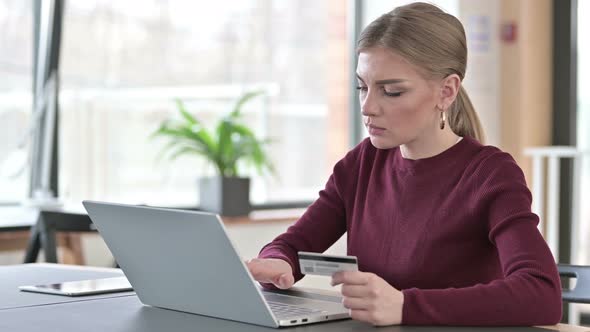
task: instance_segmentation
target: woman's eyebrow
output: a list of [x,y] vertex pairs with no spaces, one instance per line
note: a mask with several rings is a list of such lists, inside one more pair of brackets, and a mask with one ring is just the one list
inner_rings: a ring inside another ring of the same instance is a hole
[[[404,79],[392,78],[394,79],[387,79],[379,80],[375,81],[375,84],[382,85],[389,84],[402,83],[408,81]],[[364,83],[364,80],[360,77],[358,73],[356,73],[356,76],[360,81]]]
[[402,83],[408,81],[404,79],[385,79],[383,80],[379,80],[375,81],[375,84],[383,85],[385,84],[389,84]]

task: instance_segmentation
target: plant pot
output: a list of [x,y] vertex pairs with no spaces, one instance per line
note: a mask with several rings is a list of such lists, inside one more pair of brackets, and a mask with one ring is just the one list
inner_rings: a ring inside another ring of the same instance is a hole
[[249,196],[250,186],[250,179],[238,177],[222,177],[218,176],[199,179],[200,204],[200,208],[206,211],[217,213],[224,216],[244,216],[249,214],[251,208]]

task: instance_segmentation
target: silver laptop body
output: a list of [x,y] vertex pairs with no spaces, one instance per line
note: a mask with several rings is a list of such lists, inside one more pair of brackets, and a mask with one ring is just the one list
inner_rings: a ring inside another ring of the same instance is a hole
[[275,292],[263,290],[253,278],[228,237],[223,224],[217,215],[208,213],[87,201],[83,201],[84,207],[131,284],[142,303],[157,307],[272,327],[299,325],[332,320],[349,318],[348,310],[342,306],[340,298],[335,296],[310,295],[296,296],[288,292]]

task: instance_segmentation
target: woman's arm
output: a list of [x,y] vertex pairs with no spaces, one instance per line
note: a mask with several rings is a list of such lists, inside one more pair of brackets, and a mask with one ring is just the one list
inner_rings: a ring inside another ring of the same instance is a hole
[[527,187],[521,170],[510,156],[504,153],[497,153],[492,155],[482,168],[478,173],[483,175],[479,185],[481,204],[475,209],[483,209],[488,217],[488,239],[496,246],[504,277],[486,284],[479,284],[471,287],[427,290],[413,288],[404,290],[403,324],[424,325],[428,324],[457,325],[549,325],[558,323],[561,318],[561,286],[554,258],[537,228],[538,217],[531,212],[531,195]]
[[334,175],[332,175],[326,185],[326,188],[320,192],[320,196],[306,211],[301,218],[284,233],[280,235],[262,249],[258,258],[276,258],[284,260],[291,265],[295,279],[295,282],[303,277],[300,271],[297,255],[297,251],[323,252],[339,239],[346,232],[346,225],[344,208],[334,182]]
[[319,197],[306,211],[301,218],[284,233],[280,235],[262,249],[258,258],[276,258],[284,260],[290,264],[296,281],[303,277],[300,271],[297,255],[297,251],[323,252],[339,239],[347,231],[346,214],[346,203],[344,197],[353,198],[356,185],[357,172],[364,148],[370,142],[365,142],[360,144],[335,165],[333,172],[326,184],[324,189],[320,191]]

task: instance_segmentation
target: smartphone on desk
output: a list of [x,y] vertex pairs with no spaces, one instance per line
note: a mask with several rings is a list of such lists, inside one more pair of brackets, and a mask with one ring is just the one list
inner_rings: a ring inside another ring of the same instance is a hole
[[51,284],[38,285],[18,286],[21,291],[41,293],[69,296],[77,296],[103,294],[110,293],[130,291],[133,290],[126,277],[113,277],[109,278],[104,278],[88,280],[73,281]]

